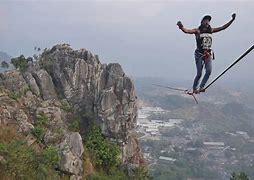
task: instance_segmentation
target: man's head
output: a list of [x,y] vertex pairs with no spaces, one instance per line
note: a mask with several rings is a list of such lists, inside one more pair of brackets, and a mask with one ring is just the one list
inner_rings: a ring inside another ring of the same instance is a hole
[[210,15],[206,15],[202,18],[201,22],[201,26],[202,25],[206,27],[208,27],[210,25],[211,17]]

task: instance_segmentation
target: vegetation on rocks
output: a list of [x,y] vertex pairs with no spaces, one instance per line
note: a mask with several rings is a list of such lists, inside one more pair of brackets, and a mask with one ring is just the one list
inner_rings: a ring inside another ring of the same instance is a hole
[[29,91],[30,91],[30,87],[28,86],[23,87],[22,89],[15,91],[8,91],[8,96],[13,99],[16,100],[16,101],[24,95]]
[[67,112],[73,112],[74,111],[72,106],[65,100],[62,100],[61,103],[61,109],[62,109]]
[[26,71],[29,65],[29,64],[28,62],[32,59],[27,58],[26,59],[24,55],[21,55],[21,56],[14,58],[11,59],[11,63],[13,64],[15,68],[19,69],[22,73]]
[[21,179],[19,180],[28,179],[60,179],[59,171],[58,173],[55,168],[59,159],[59,156],[56,148],[52,146],[45,147],[44,149],[32,146],[28,146],[27,142],[23,140],[24,138],[16,132],[14,127],[1,126],[0,140],[0,179]]
[[46,128],[48,124],[48,118],[44,113],[40,113],[37,117],[36,122],[35,120],[35,125],[34,129],[32,129],[31,133],[36,137],[38,142],[43,142],[43,139],[46,132]]
[[9,97],[15,100],[18,100],[21,96],[22,95],[18,92],[14,91],[9,91],[8,94]]
[[[0,95],[5,102],[0,104],[0,110],[1,114],[0,123],[12,123],[17,125],[16,129],[12,132],[24,132],[26,137],[15,138],[10,131],[8,138],[5,132],[5,136],[8,141],[1,142],[1,130],[0,133],[0,141],[1,145],[0,156],[0,179],[56,179],[63,178],[63,174],[72,179],[89,178],[95,179],[95,177],[113,179],[126,179],[127,176],[120,167],[121,161],[119,145],[110,141],[110,139],[123,138],[129,137],[129,130],[133,129],[136,119],[136,102],[131,99],[135,99],[135,93],[133,84],[129,78],[125,76],[120,64],[113,64],[105,65],[101,64],[97,56],[85,49],[74,50],[68,45],[64,44],[54,46],[50,51],[46,49],[40,54],[27,58],[23,55],[10,60],[17,70],[8,72],[1,75],[0,84],[7,92],[1,90]],[[131,164],[139,165],[142,159],[142,155],[138,146],[137,141],[132,140],[133,144],[130,143],[125,146],[130,149],[123,157],[126,161],[124,165],[129,168],[135,168]],[[113,132],[105,137],[99,128],[93,124],[105,127],[104,131]],[[90,168],[91,173],[83,174],[87,169],[85,166]],[[87,151],[87,155],[83,157],[83,152],[85,148]],[[42,48],[35,48],[36,53],[40,52]],[[117,84],[117,91],[108,91],[108,89],[115,89]],[[121,102],[126,102],[124,108],[120,108],[124,104]],[[127,114],[123,110],[128,112],[128,117],[123,115]],[[90,113],[94,110],[97,113]],[[26,92],[31,90],[31,94]],[[123,96],[124,91],[127,96]],[[21,111],[16,113],[16,109]],[[108,123],[113,120],[112,124]],[[115,112],[112,114],[107,112]]]
[[104,137],[103,136],[99,128],[95,126],[93,126],[89,131],[88,135],[85,138],[85,143],[89,151],[92,155],[94,159],[95,165],[99,168],[101,168],[106,171],[109,172],[109,170],[117,166],[120,162],[119,156],[120,152],[120,147],[115,144],[111,142]]

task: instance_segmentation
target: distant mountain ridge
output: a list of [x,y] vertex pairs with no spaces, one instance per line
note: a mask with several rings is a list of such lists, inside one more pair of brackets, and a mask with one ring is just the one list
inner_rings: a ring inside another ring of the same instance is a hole
[[0,61],[4,61],[9,62],[11,61],[12,56],[5,52],[1,51],[0,52]]
[[[12,56],[5,52],[1,51],[0,52],[0,73],[5,71],[8,70],[13,69],[13,67],[11,63],[11,60]],[[8,63],[10,65],[9,68],[3,68],[1,65],[2,61],[3,63],[4,61]]]

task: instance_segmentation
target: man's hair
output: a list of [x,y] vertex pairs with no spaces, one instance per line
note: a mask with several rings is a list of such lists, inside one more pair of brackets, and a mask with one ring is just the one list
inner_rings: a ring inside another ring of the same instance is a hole
[[207,20],[211,21],[212,17],[210,15],[206,15],[202,18],[201,22],[202,24],[202,21]]

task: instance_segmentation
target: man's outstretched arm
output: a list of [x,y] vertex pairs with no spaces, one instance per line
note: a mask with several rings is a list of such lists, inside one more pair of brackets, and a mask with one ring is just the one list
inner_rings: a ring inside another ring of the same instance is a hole
[[234,14],[236,13],[232,14],[232,18],[229,22],[224,25],[220,27],[214,28],[212,28],[212,33],[215,33],[225,29],[229,27],[235,19],[236,18],[236,14]]
[[183,24],[179,21],[178,20],[177,25],[179,28],[180,29],[185,33],[190,34],[196,34],[197,33],[197,29],[196,28],[192,29],[190,29],[184,28]]

